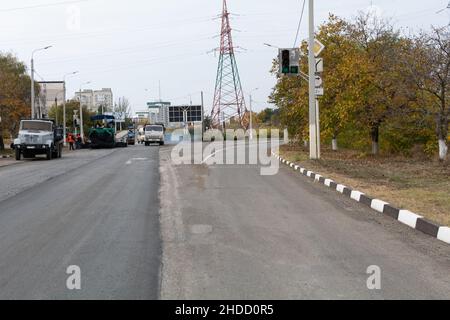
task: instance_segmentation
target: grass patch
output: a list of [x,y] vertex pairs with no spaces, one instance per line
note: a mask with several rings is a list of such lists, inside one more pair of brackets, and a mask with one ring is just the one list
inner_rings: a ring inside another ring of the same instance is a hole
[[7,155],[13,155],[13,151],[15,151],[10,149],[6,149],[4,150],[0,150],[0,156]]
[[376,157],[369,155],[362,155],[354,151],[342,150],[336,152],[326,149],[322,151],[322,159],[318,161],[309,160],[309,152],[299,146],[282,146],[279,151],[283,157],[317,173],[365,193],[370,196],[386,201],[399,208],[407,209],[422,215],[427,218],[444,225],[450,226],[450,164],[398,156],[394,157]]

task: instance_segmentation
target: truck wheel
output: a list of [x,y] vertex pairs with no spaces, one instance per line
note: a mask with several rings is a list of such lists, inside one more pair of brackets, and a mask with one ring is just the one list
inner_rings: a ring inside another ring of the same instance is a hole
[[58,158],[62,158],[62,145],[59,145],[58,152]]
[[46,154],[46,158],[47,160],[51,160],[52,158],[52,153],[51,149],[48,149]]
[[20,161],[21,159],[21,150],[17,148],[15,150],[15,155],[16,161]]

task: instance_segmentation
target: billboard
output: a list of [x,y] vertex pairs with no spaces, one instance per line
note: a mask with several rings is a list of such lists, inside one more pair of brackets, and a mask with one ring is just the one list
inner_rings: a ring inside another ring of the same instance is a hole
[[170,106],[169,109],[169,122],[172,123],[184,123],[185,119],[184,118],[184,113],[186,110],[187,114],[187,121],[188,123],[195,122],[201,122],[202,120],[202,106],[200,105],[189,105],[185,106]]

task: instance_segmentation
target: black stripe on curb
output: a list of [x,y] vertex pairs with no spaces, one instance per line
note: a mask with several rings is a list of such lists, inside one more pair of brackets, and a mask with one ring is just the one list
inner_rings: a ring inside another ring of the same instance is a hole
[[420,219],[417,219],[416,229],[434,237],[437,237],[439,230],[440,226],[431,221],[428,220],[423,218],[418,218]]
[[391,206],[387,204],[384,206],[384,210],[383,213],[397,220],[398,220],[399,216],[399,214],[400,210]]
[[[423,218],[418,218],[416,224],[415,229],[433,237],[438,238],[441,228],[448,229],[448,228],[441,226],[434,222]],[[384,204],[383,213],[399,221],[400,215],[401,210],[394,207],[389,204]],[[308,173],[310,173],[310,178],[326,186],[325,184],[326,178],[318,174],[303,168],[302,167],[304,176],[308,177]],[[363,194],[361,194],[358,201],[353,198],[356,201],[366,205],[371,208],[373,200],[382,201],[378,199],[373,199]],[[339,184],[330,179],[329,187],[334,190],[339,192],[338,187]],[[344,195],[351,197],[353,190],[347,187],[343,187],[342,190]],[[286,160],[280,158],[281,163],[286,163]],[[440,238],[439,239],[448,244],[449,242]],[[372,208],[376,210],[378,212],[379,209]],[[316,179],[317,175],[320,178]],[[400,221],[404,224],[406,222]],[[302,168],[299,165],[298,168]],[[294,164],[294,169],[296,165]]]
[[369,197],[368,197],[365,195],[361,195],[360,198],[359,202],[368,206],[371,207],[372,201],[373,199]]
[[349,188],[345,187],[343,190],[343,194],[349,197],[351,197],[351,194],[353,190]]

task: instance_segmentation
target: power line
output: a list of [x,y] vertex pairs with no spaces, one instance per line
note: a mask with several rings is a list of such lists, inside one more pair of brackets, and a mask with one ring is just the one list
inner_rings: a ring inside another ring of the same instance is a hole
[[73,0],[71,1],[66,1],[50,3],[37,5],[20,7],[4,9],[0,9],[0,12],[8,12],[24,10],[39,8],[56,6],[63,5],[78,3],[84,2],[88,2],[91,0]]
[[303,2],[301,14],[298,26],[296,35],[293,47],[296,47],[297,42],[300,30],[303,17],[305,7],[306,3],[306,0],[303,0]]

